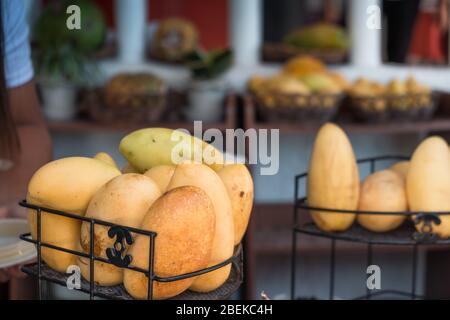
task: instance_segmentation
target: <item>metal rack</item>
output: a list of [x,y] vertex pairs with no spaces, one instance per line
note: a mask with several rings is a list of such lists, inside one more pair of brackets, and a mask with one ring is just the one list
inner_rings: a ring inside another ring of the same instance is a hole
[[[36,211],[37,216],[36,239],[32,238],[31,233],[21,234],[20,239],[35,244],[37,249],[37,263],[25,266],[21,269],[26,273],[38,278],[39,299],[44,299],[45,293],[43,289],[42,280],[44,280],[65,286],[67,275],[54,271],[43,262],[41,251],[42,247],[48,248],[78,256],[90,259],[90,281],[83,280],[80,291],[88,293],[91,300],[95,297],[110,299],[132,299],[122,285],[110,287],[104,287],[96,285],[94,277],[95,261],[111,264],[117,267],[131,270],[145,274],[148,279],[148,299],[153,300],[153,282],[172,282],[198,276],[221,268],[232,263],[232,270],[228,281],[221,287],[212,292],[204,293],[185,292],[174,298],[179,299],[225,299],[230,297],[239,287],[243,280],[242,267],[242,253],[241,246],[237,247],[232,257],[218,264],[203,269],[188,273],[166,277],[157,276],[154,272],[154,264],[155,244],[157,233],[153,231],[144,230],[116,224],[109,222],[30,204],[24,200],[18,203],[23,207]],[[60,216],[77,220],[90,224],[90,248],[89,253],[73,250],[53,245],[42,241],[42,214]],[[150,241],[149,252],[149,266],[148,270],[131,265],[133,257],[126,253],[127,249],[134,242],[132,234],[148,236]],[[115,239],[114,245],[106,250],[107,259],[95,255],[94,250],[95,242],[94,231],[96,225],[109,227],[108,236]]]
[[[432,227],[441,223],[440,215],[450,215],[450,212],[414,212],[410,211],[400,212],[388,212],[345,210],[309,206],[306,198],[299,195],[302,184],[306,184],[307,172],[295,176],[294,222],[292,237],[291,270],[291,299],[296,299],[296,284],[297,248],[299,234],[325,238],[330,240],[330,255],[329,300],[333,299],[335,290],[336,241],[345,241],[367,244],[367,266],[372,265],[373,259],[373,246],[377,245],[398,246],[408,246],[412,248],[412,268],[411,291],[405,292],[398,290],[384,290],[373,292],[367,288],[365,295],[353,299],[369,299],[387,294],[392,294],[403,297],[408,297],[412,299],[426,298],[417,294],[417,286],[416,281],[418,258],[418,246],[433,245],[450,245],[450,239],[440,239],[436,234],[432,233]],[[395,230],[385,233],[377,233],[369,231],[356,224],[344,232],[333,233],[320,230],[315,224],[311,222],[300,224],[299,219],[300,214],[307,215],[312,211],[347,214],[404,215],[410,218]],[[410,159],[403,156],[382,156],[358,160],[358,166],[369,165],[369,173],[374,173],[380,163],[391,162]],[[418,223],[422,223],[419,232],[415,227]]]

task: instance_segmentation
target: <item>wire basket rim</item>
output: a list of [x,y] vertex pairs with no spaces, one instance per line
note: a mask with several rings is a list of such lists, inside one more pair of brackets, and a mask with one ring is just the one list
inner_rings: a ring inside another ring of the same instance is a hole
[[[299,197],[296,193],[295,206],[297,208],[313,211],[320,211],[331,214],[334,213],[351,214],[360,215],[364,214],[371,215],[402,215],[406,216],[425,215],[432,215],[443,216],[450,215],[450,211],[409,211],[411,210],[403,211],[374,211],[358,210],[354,210],[331,208],[316,207],[307,205],[307,196],[303,197]],[[356,162],[359,164],[374,164],[378,161],[399,160],[409,160],[411,157],[400,155],[381,155],[383,156],[370,157],[359,159]],[[295,183],[298,190],[298,186],[300,179],[306,179],[308,176],[308,172],[303,172],[295,176]]]
[[[67,212],[31,204],[25,200],[21,200],[18,205],[37,211],[44,212],[49,214],[68,217],[69,218],[100,225],[107,227],[119,227],[127,230],[132,233],[140,234],[149,237],[150,241],[156,241],[157,233],[158,232],[121,225],[98,219],[90,218]],[[242,246],[240,243],[234,250],[232,255],[227,259],[211,266],[190,272],[178,275],[167,277],[162,277],[152,274],[151,277],[154,281],[166,283],[167,282],[173,282],[194,277],[212,272],[228,265],[232,263],[234,259],[240,255],[242,251]],[[20,239],[27,242],[32,243],[38,246],[44,247],[56,250],[60,252],[65,252],[80,257],[88,259],[90,258],[90,253],[88,253],[76,250],[72,250],[41,241],[42,240],[32,239],[30,232],[19,235]],[[93,260],[95,261],[104,262],[122,269],[127,269],[142,273],[149,277],[150,275],[150,271],[132,265],[132,263],[126,266],[117,266],[108,259],[93,254]]]

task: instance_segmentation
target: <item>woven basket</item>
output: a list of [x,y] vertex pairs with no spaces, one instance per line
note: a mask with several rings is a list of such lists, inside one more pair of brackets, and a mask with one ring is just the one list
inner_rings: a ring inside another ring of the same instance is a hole
[[108,100],[106,101],[103,89],[96,89],[85,94],[82,105],[82,110],[94,121],[105,123],[143,123],[156,122],[161,119],[167,103],[167,90],[160,94],[152,95],[126,95],[108,96]]
[[264,121],[275,121],[321,123],[328,121],[335,116],[339,108],[343,96],[339,94],[316,94],[308,95],[294,94],[290,95],[284,94],[266,93],[264,94],[254,94],[252,98],[256,101],[257,113],[259,118]]
[[434,91],[432,94],[409,94],[397,96],[391,95],[377,96],[373,97],[353,96],[350,97],[350,105],[356,117],[360,120],[370,122],[380,122],[393,120],[398,121],[417,121],[430,119],[433,115],[437,107],[437,103],[438,95]]

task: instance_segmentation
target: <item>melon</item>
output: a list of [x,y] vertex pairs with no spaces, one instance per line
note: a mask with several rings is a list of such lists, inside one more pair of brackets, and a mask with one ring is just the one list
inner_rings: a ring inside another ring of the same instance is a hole
[[[358,169],[354,153],[350,142],[344,131],[336,125],[331,123],[328,123],[321,127],[315,141],[309,167],[307,186],[308,204],[313,207],[328,208],[351,210],[356,210],[358,205],[360,185]],[[318,227],[325,231],[343,231],[349,228],[352,224],[355,218],[355,214],[318,211],[311,211],[312,218]]]

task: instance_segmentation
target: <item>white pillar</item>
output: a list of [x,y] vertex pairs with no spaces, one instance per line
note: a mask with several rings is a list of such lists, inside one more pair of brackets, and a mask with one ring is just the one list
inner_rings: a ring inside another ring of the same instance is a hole
[[147,0],[115,0],[116,32],[117,36],[118,54],[120,61],[125,63],[134,64],[143,62],[145,58],[146,44],[147,4]]
[[234,53],[234,60],[237,65],[254,65],[258,63],[259,59],[262,41],[262,0],[229,0],[230,14],[230,43]]
[[351,53],[351,61],[354,65],[371,67],[375,67],[381,65],[381,23],[382,19],[381,2],[380,0],[350,0],[350,6],[349,19],[350,23]]

